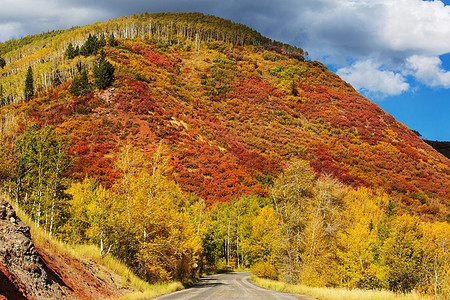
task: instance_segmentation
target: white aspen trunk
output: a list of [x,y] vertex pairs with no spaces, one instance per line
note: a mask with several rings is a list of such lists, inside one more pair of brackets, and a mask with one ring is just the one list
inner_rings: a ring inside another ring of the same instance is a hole
[[45,210],[45,225],[44,230],[47,234],[48,226],[48,210],[49,196],[48,185],[47,187],[46,195]]
[[152,33],[152,21],[150,18],[149,27],[149,39],[151,40],[153,38]]
[[50,223],[49,234],[50,238],[52,236],[52,232],[54,221],[54,213],[55,199],[56,195],[54,195],[53,199],[52,197],[52,203],[51,212]]
[[110,253],[112,246],[112,245],[111,243],[107,251],[105,252],[107,253],[104,253],[104,249],[103,236],[103,230],[101,231],[100,244],[100,253],[101,257],[105,257],[106,256]]
[[195,37],[195,52],[199,52],[198,41],[198,34],[196,34]]
[[229,265],[230,261],[230,219],[228,223],[228,227],[227,244],[227,265]]
[[239,233],[238,233],[236,242],[237,256],[237,260],[238,268],[240,268],[240,264],[239,249]]

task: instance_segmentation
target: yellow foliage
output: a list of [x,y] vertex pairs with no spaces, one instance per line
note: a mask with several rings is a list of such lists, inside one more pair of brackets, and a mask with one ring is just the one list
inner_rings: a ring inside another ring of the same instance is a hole
[[276,255],[275,251],[277,247],[279,230],[278,219],[272,207],[265,206],[261,210],[258,216],[253,219],[250,237],[244,242],[242,246],[250,265],[252,265],[260,261],[265,261],[270,264],[275,262]]

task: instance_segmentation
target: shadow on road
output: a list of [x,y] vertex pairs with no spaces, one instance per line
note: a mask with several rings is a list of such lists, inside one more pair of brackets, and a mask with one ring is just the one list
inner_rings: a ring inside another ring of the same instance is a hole
[[193,284],[192,288],[204,288],[217,287],[227,285],[226,283],[219,282],[217,279],[213,278],[202,278],[197,281],[197,282]]

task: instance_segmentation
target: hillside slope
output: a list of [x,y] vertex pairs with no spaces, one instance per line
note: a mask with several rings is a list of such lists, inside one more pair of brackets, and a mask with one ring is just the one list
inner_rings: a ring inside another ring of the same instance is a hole
[[[0,197],[0,226],[2,234],[0,241],[1,250],[0,257],[0,298],[14,299],[96,299],[121,295],[124,291],[110,278],[121,279],[118,275],[109,272],[98,265],[88,261],[79,261],[60,252],[48,240],[35,246],[32,240],[29,227],[19,219],[10,204]],[[104,280],[99,280],[101,272]]]
[[[24,216],[21,210],[17,214],[11,205],[0,196],[0,299],[115,299],[132,295],[137,298],[150,298],[169,293],[181,288],[181,284],[177,282],[157,287],[148,284],[139,279],[125,266],[110,256],[102,258],[97,247],[83,245],[78,247],[62,243],[51,238],[39,228],[35,227],[31,220]],[[20,218],[24,218],[25,224]]]
[[[70,169],[74,180],[82,180],[86,175],[96,177],[108,188],[117,177],[114,164],[119,145],[135,143],[151,154],[162,139],[169,146],[173,167],[172,177],[186,193],[194,193],[210,204],[249,194],[266,195],[274,177],[293,159],[307,159],[318,174],[330,174],[352,187],[365,186],[385,189],[404,211],[418,213],[425,219],[449,219],[450,193],[450,161],[424,142],[405,126],[360,94],[319,62],[306,60],[303,50],[265,39],[247,27],[200,14],[143,14],[65,31],[46,34],[21,41],[0,44],[0,54],[7,62],[2,72],[2,103],[7,104],[1,109],[3,137],[12,144],[15,130],[23,131],[27,123],[49,124],[71,139],[70,155],[78,162]],[[100,90],[94,87],[93,69],[100,55],[79,55],[69,59],[65,53],[69,43],[82,47],[90,34],[97,36],[114,34],[116,44],[102,46],[103,55],[115,68],[115,80],[110,88]],[[81,69],[87,69],[90,83],[87,92],[77,96],[70,92],[72,78],[77,77]],[[33,70],[36,94],[30,102],[24,102],[22,96],[26,70],[29,65]],[[14,172],[6,165],[0,173],[5,177]],[[56,76],[62,84],[54,84]]]

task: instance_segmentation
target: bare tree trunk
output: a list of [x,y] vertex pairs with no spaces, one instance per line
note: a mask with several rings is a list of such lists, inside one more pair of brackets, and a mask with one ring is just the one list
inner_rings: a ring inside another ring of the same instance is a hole
[[229,219],[228,226],[227,243],[227,267],[230,263],[230,221]]

